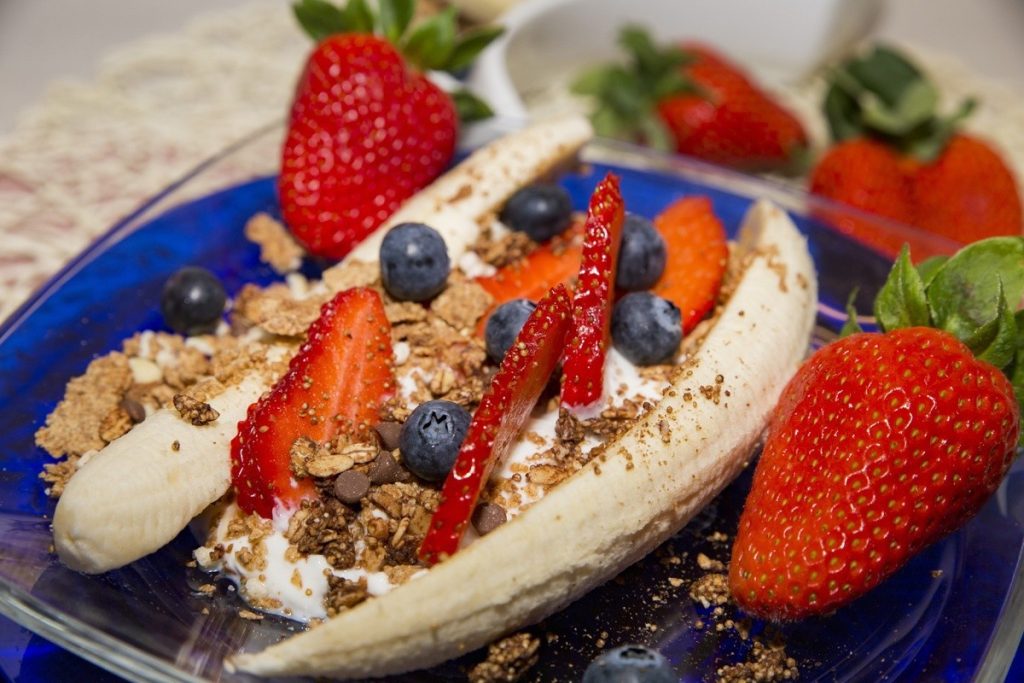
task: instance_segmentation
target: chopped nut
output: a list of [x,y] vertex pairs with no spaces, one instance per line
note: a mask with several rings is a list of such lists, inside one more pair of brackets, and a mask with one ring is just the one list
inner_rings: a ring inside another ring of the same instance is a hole
[[173,401],[174,406],[182,418],[187,421],[196,426],[204,425],[217,420],[219,416],[219,412],[214,409],[207,403],[198,401],[187,394],[183,394],[179,393],[174,396]]

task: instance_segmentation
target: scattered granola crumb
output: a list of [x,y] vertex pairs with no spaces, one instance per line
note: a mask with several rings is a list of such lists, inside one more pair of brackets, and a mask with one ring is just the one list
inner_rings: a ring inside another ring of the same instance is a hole
[[943,570],[939,569],[931,570],[931,574],[932,578],[941,578],[943,575]]
[[38,476],[49,485],[46,490],[47,495],[54,498],[59,498],[62,494],[68,482],[78,469],[79,465],[80,456],[76,455],[70,455],[65,459],[55,463],[47,463],[43,465],[43,471]]
[[498,268],[511,264],[523,258],[536,248],[537,244],[522,231],[510,231],[497,239],[493,239],[492,232],[490,229],[481,231],[476,241],[470,248],[485,262]]
[[303,253],[302,247],[295,241],[282,224],[265,213],[258,213],[249,220],[245,226],[244,231],[245,237],[260,247],[260,260],[269,265],[277,273],[284,274],[297,270],[300,266]]
[[264,617],[260,614],[247,609],[243,609],[238,612],[238,616],[244,619],[254,621],[262,621]]
[[725,565],[720,561],[709,558],[706,554],[700,552],[697,556],[696,561],[700,569],[705,571],[720,572],[725,569]]
[[470,683],[515,683],[537,663],[540,639],[532,635],[524,632],[510,636],[489,645],[487,659],[472,668],[468,673]]
[[380,287],[380,269],[379,264],[359,261],[347,261],[341,264],[331,267],[323,272],[323,280],[332,292],[337,292],[354,287]]
[[207,583],[199,586],[197,589],[198,592],[205,595],[211,595],[217,590],[214,584]]
[[207,403],[199,401],[187,394],[180,393],[173,396],[173,403],[175,408],[178,412],[182,419],[196,426],[200,426],[205,425],[217,420],[220,413]]
[[46,419],[45,426],[38,430],[35,436],[37,444],[55,457],[67,455],[80,455],[88,451],[101,449],[108,443],[100,436],[101,426],[110,414],[119,408],[119,404],[133,381],[127,358],[123,353],[115,352],[91,361],[84,374],[71,380],[66,387],[63,399]]
[[472,280],[450,282],[449,286],[431,303],[431,311],[457,330],[467,333],[475,328],[478,322],[493,303],[494,299],[484,288]]
[[755,681],[768,683],[778,681],[798,679],[799,671],[795,659],[787,656],[783,645],[776,643],[767,645],[759,638],[754,638],[752,650],[746,661],[735,665],[724,666],[718,669],[716,679],[718,683],[743,683],[749,681]]
[[327,576],[328,584],[328,590],[324,598],[324,606],[328,617],[332,617],[366,600],[368,596],[366,577],[361,577],[356,582],[332,575]]
[[309,326],[319,315],[321,307],[327,297],[320,295],[316,295],[301,299],[296,299],[291,290],[286,284],[276,283],[264,288],[249,284],[244,286],[236,299],[233,310],[233,323],[244,328],[251,326],[256,326],[271,334],[289,337],[298,337],[304,335]]
[[706,608],[713,605],[718,606],[726,605],[730,598],[727,575],[720,573],[710,573],[699,578],[691,584],[690,595],[693,600],[700,603]]

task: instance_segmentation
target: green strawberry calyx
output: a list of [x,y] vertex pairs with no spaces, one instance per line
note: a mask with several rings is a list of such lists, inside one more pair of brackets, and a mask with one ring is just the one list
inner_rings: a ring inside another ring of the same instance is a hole
[[618,42],[630,58],[628,63],[603,65],[585,72],[572,83],[571,90],[577,94],[592,97],[596,104],[591,118],[596,132],[600,136],[643,144],[661,151],[670,152],[675,150],[674,136],[657,114],[657,104],[664,99],[676,95],[701,93],[699,86],[686,77],[681,67],[693,61],[693,57],[680,48],[672,46],[658,47],[644,29],[637,26],[626,26],[620,32]]
[[863,53],[850,57],[832,69],[824,102],[824,111],[834,140],[839,141],[865,136],[881,141],[904,153],[926,162],[938,157],[960,124],[974,109],[976,102],[971,98],[964,100],[951,114],[943,116],[938,113],[939,91],[923,72],[904,55],[895,49],[881,45],[875,45]]
[[[951,257],[940,256],[925,260],[915,267],[911,261],[908,246],[904,247],[874,302],[874,319],[883,332],[914,326],[929,326],[946,331],[968,346],[976,357],[1000,369],[1011,380],[1018,403],[1024,416],[1024,237],[995,237],[968,244]],[[861,332],[852,306],[842,334]]]
[[[429,18],[414,24],[415,0],[379,0],[376,14],[366,0],[348,0],[341,7],[325,0],[299,0],[292,5],[297,22],[313,40],[319,42],[332,35],[351,33],[371,34],[384,38],[399,50],[407,62],[422,71],[442,71],[455,74],[466,69],[487,46],[502,34],[504,28],[495,26],[483,26],[459,32],[457,13],[455,7],[449,7]],[[493,112],[485,102],[468,90],[460,89],[450,93],[461,121],[470,122],[493,116]]]

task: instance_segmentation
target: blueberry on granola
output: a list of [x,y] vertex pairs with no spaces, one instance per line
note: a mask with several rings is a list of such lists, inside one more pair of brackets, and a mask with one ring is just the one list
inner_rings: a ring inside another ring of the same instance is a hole
[[168,326],[173,330],[181,334],[192,335],[212,332],[216,327],[225,308],[226,294],[223,286],[217,277],[207,269],[194,266],[181,268],[164,283],[161,299],[161,312]]
[[439,233],[431,227],[421,223],[403,223],[393,228],[385,235],[380,248],[380,260],[382,283],[387,292],[397,300],[421,302],[432,298],[444,289],[451,267],[447,246]]
[[651,288],[660,278],[665,268],[667,253],[665,240],[649,220],[639,215],[627,213],[625,218],[615,283],[617,288],[627,291],[637,291]]
[[519,298],[507,302],[495,309],[488,319],[485,328],[485,342],[488,356],[495,364],[500,364],[506,353],[513,343],[529,316],[536,308],[536,304],[528,299]]
[[466,434],[471,418],[470,413],[463,407],[450,401],[432,400],[418,406],[403,425],[399,441],[403,464],[418,477],[428,481],[438,481],[444,479],[452,468]]
[[676,683],[678,677],[668,660],[658,652],[640,645],[626,645],[602,653],[587,668],[583,677],[583,683]]
[[571,197],[565,189],[555,184],[534,184],[521,188],[509,198],[499,215],[500,220],[509,228],[526,233],[533,240],[539,242],[545,241],[565,231],[570,225],[572,218],[572,206]]
[[669,362],[678,349],[682,338],[681,315],[680,309],[670,301],[648,292],[634,292],[623,297],[614,307],[611,324],[611,335],[615,348],[633,364],[643,366]]

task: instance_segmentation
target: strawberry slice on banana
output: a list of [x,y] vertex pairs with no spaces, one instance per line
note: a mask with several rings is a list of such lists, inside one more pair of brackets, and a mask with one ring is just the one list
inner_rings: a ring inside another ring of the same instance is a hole
[[584,408],[594,405],[602,396],[604,363],[610,335],[610,324],[615,292],[614,282],[622,236],[624,217],[624,205],[619,187],[618,177],[609,173],[597,186],[590,200],[586,222],[582,259],[572,309],[574,333],[566,351],[561,399],[564,406],[571,408]]
[[541,300],[518,335],[511,351],[507,354],[475,413],[455,463],[442,489],[440,505],[433,515],[428,531],[419,550],[419,556],[426,563],[432,565],[455,553],[467,527],[481,491],[496,463],[501,461],[515,443],[541,393],[547,384],[561,356],[571,323],[570,298],[564,286],[558,285]]
[[682,198],[661,212],[654,220],[655,227],[665,240],[667,247],[667,259],[663,274],[653,289],[654,293],[673,302],[681,310],[684,333],[690,331],[713,307],[723,280],[729,257],[729,250],[724,226],[714,213],[710,199],[702,196]]
[[290,467],[290,451],[296,440],[304,437],[320,443],[330,440],[339,433],[354,436],[367,432],[377,422],[380,406],[395,390],[390,328],[380,295],[370,288],[354,288],[339,293],[322,307],[320,316],[309,328],[306,341],[292,360],[287,372],[268,394],[252,405],[231,444],[232,480],[241,510],[268,518],[272,517],[275,506],[296,507],[302,500],[315,497],[316,491],[310,479],[296,479]]

